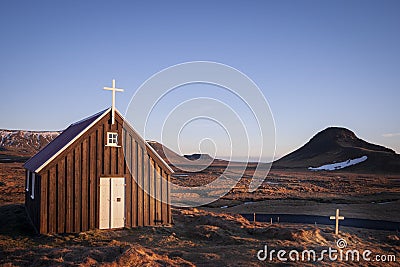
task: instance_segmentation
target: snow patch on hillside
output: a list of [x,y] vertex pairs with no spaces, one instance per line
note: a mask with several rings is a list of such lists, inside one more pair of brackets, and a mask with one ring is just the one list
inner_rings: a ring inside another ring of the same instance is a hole
[[341,169],[357,164],[365,161],[368,157],[366,156],[362,156],[362,157],[354,159],[350,159],[346,161],[336,163],[328,164],[319,167],[313,168],[315,167],[309,167],[308,169],[312,171],[328,170],[329,171]]
[[38,150],[50,142],[62,132],[56,131],[34,131],[16,130],[12,130],[0,129],[0,147],[9,147],[18,148],[23,150],[30,149]]

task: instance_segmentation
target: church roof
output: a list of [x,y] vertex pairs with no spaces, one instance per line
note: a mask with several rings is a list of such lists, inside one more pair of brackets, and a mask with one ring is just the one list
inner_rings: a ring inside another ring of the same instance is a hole
[[[58,136],[46,146],[36,154],[27,161],[24,165],[25,168],[33,172],[37,173],[41,170],[67,148],[76,140],[81,136],[101,119],[111,111],[111,108],[108,108],[93,115],[72,124],[66,129]],[[157,157],[165,166],[172,173],[174,172],[169,166],[158,154],[154,149],[143,140],[146,145],[146,148],[152,151]],[[128,124],[133,130],[133,127]],[[118,114],[119,112],[116,110]]]
[[98,121],[98,120],[109,112],[110,108],[109,108],[91,116],[79,121],[72,124],[51,142],[36,154],[27,161],[24,165],[25,168],[33,172],[38,172],[54,158],[78,138],[88,129]]

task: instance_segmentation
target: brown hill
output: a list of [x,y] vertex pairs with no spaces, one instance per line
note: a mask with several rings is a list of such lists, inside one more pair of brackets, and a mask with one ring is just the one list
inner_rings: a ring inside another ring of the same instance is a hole
[[172,162],[173,163],[179,162],[183,162],[184,158],[172,150],[167,147],[156,141],[147,141],[148,144],[159,154],[162,159],[174,169],[174,171],[179,171],[177,167],[173,166]]
[[194,154],[184,155],[185,158],[193,161],[196,160],[202,160],[211,161],[215,160],[208,154],[205,154],[195,153]]
[[[228,161],[214,158],[207,154],[198,154],[198,153],[187,155],[180,155],[172,150],[166,146],[156,141],[147,141],[156,152],[177,172],[188,171],[198,169],[198,167],[205,167],[209,166],[214,167],[226,167],[229,163]],[[238,164],[243,164],[242,162]]]
[[338,127],[330,127],[315,135],[310,141],[300,148],[289,154],[274,162],[273,167],[276,168],[307,169],[310,167],[319,167],[323,165],[347,161],[353,159],[359,158],[366,156],[367,160],[345,168],[346,171],[368,172],[375,173],[400,173],[400,155],[395,153],[393,150],[379,145],[369,143],[359,138],[351,131],[347,129]]

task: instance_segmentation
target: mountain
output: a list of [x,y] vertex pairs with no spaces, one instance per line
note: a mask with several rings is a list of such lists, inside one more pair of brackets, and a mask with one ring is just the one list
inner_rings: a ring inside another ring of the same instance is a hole
[[190,170],[191,168],[198,169],[198,168],[194,166],[201,166],[226,167],[229,162],[225,160],[220,159],[216,159],[207,154],[198,154],[198,153],[187,155],[180,155],[175,152],[166,146],[156,141],[146,141],[164,160],[168,164],[177,172],[181,172],[183,170]]
[[[0,129],[0,162],[24,162],[44,147],[61,133],[61,131],[33,131]],[[196,165],[202,165],[212,162],[219,162],[222,160],[216,160],[206,154],[201,154],[185,155],[183,156],[179,155],[167,147],[155,141],[147,141],[153,148],[171,167],[177,171],[181,171],[177,167],[173,166],[171,162],[177,166]]]
[[[344,128],[334,127],[330,127],[315,135],[304,146],[274,162],[272,168],[277,169],[308,170],[343,170],[351,172],[384,173],[400,173],[400,155],[395,153],[393,150],[385,147],[367,142],[359,138],[351,131]],[[36,131],[10,130],[0,129],[0,162],[24,162],[58,136],[62,132],[58,131]],[[210,165],[216,167],[225,167],[228,163],[228,161],[213,158],[206,154],[179,155],[167,147],[155,141],[148,141],[155,151],[176,171],[182,171],[177,167],[182,166]],[[176,166],[171,165],[172,161]]]
[[178,154],[167,147],[156,141],[147,141],[147,142],[160,156],[160,157],[176,171],[179,170],[174,166],[173,166],[171,162],[175,162],[173,163],[179,162],[183,162],[184,160],[184,158]]
[[[347,171],[364,172],[381,173],[400,173],[400,155],[391,149],[378,145],[367,142],[357,137],[355,133],[345,128],[335,127],[330,127],[318,133],[313,137],[305,145],[291,153],[274,162],[273,167],[279,169],[312,169],[316,170],[321,169],[344,169]],[[322,168],[317,168],[324,165],[329,165]]]
[[62,132],[56,131],[34,131],[14,130],[10,130],[0,129],[0,162],[23,162],[36,153],[61,133]]
[[212,161],[215,159],[213,158],[208,154],[204,154],[196,153],[195,154],[185,155],[183,156],[187,159],[193,161],[199,160],[202,161]]

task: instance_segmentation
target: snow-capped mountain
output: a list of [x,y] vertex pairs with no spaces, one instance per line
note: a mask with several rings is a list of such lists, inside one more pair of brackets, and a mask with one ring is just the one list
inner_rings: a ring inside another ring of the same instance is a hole
[[12,130],[0,129],[0,154],[5,154],[9,155],[30,157],[41,149],[58,136],[62,132],[56,131],[34,131],[16,130]]

